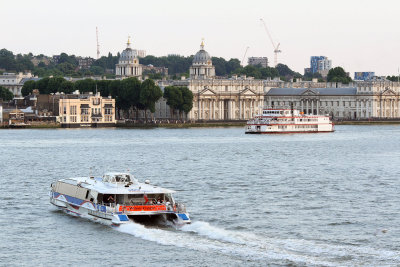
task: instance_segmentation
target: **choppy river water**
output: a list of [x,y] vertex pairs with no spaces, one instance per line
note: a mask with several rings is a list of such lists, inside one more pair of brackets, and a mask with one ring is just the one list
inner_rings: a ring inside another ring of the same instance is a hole
[[[111,265],[134,266],[209,266],[221,265],[272,266],[288,265],[301,266],[400,266],[400,126],[336,126],[336,132],[327,134],[265,135],[245,135],[243,128],[155,129],[150,130],[108,129],[0,130],[0,265],[34,266],[38,265],[107,266]],[[90,167],[93,174],[100,175],[107,171],[120,171],[131,170],[139,180],[150,179],[152,183],[177,190],[176,199],[187,204],[193,223],[180,229],[147,227],[137,224],[122,226],[117,229],[63,213],[50,204],[48,194],[51,182],[61,178],[90,175]]]

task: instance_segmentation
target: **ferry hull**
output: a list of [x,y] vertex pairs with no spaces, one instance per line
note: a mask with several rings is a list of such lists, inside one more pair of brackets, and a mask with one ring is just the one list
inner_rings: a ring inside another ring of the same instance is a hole
[[84,217],[94,221],[100,222],[107,225],[116,226],[133,222],[146,223],[163,222],[170,221],[175,224],[178,225],[190,224],[191,222],[188,214],[171,211],[155,212],[157,211],[149,212],[110,212],[111,208],[106,206],[100,205],[87,201],[77,199],[54,192],[50,192],[50,203],[71,215]]
[[306,133],[330,133],[335,131],[333,130],[329,130],[331,131],[294,131],[276,132],[264,132],[246,131],[245,134],[289,134]]

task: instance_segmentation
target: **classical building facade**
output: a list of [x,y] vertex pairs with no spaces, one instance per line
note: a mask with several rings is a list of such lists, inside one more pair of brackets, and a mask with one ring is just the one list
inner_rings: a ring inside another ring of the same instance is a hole
[[272,88],[265,93],[265,106],[276,108],[293,108],[298,109],[307,114],[329,114],[335,119],[396,119],[400,118],[400,84],[396,82],[360,82],[354,83],[349,87],[330,87],[333,84],[327,84],[329,87],[322,88]]
[[0,76],[0,86],[2,86],[8,89],[13,93],[14,97],[20,97],[22,96],[21,91],[23,86],[26,81],[33,80],[37,81],[40,78],[35,77],[30,73],[24,73],[26,74],[19,72],[21,73],[15,74],[17,73],[5,73],[1,75]]
[[[287,82],[278,79],[256,80],[250,77],[243,77],[221,78],[215,76],[215,70],[210,56],[204,48],[204,43],[202,42],[199,50],[194,57],[192,64],[189,70],[190,77],[186,79],[169,81],[165,80],[159,81],[158,84],[162,89],[167,86],[186,86],[193,92],[193,108],[187,115],[186,119],[195,121],[200,120],[214,121],[223,120],[247,120],[262,112],[262,108],[296,108],[308,114],[329,114],[335,119],[400,119],[400,83],[385,81],[361,81],[348,84],[318,82],[317,80],[309,81],[300,80]],[[173,117],[165,99],[161,98],[156,104],[156,111],[153,115],[155,119],[169,119]],[[325,68],[330,68],[331,63],[327,61]],[[322,60],[328,60],[324,56]],[[149,112],[147,118],[151,117]]]
[[137,56],[137,51],[132,49],[130,39],[128,38],[127,44],[127,48],[121,53],[118,64],[116,64],[116,76],[120,78],[135,77],[141,79],[142,75],[142,67],[139,63],[138,54]]
[[114,126],[116,122],[115,117],[115,100],[110,97],[106,98],[100,96],[100,93],[94,94],[80,94],[77,92],[70,95],[64,95],[59,98],[59,114],[60,122],[62,127],[95,127]]
[[[177,81],[162,81],[160,84],[161,88],[168,85],[179,86],[186,86],[191,90],[194,96],[192,109],[187,115],[187,119],[192,120],[245,120],[250,118],[261,111],[264,101],[264,93],[263,81],[243,78],[220,79],[215,76],[215,68],[212,64],[211,58],[207,51],[204,50],[204,42],[202,42],[199,50],[194,57],[192,64],[189,71],[190,75],[189,79]],[[160,114],[167,114],[167,112],[160,112]]]

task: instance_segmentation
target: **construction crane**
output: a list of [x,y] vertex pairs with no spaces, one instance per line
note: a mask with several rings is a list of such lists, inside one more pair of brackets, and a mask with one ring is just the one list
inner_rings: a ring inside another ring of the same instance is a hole
[[100,47],[98,37],[98,28],[96,25],[96,34],[97,48],[97,59],[99,59],[100,55]]
[[244,61],[249,48],[247,45],[242,61],[241,63],[244,67]]
[[275,68],[277,64],[278,59],[277,61],[278,53],[282,52],[281,51],[279,48],[280,44],[279,42],[277,46],[275,46],[275,44],[270,33],[267,28],[266,24],[262,18],[260,19],[269,38],[273,46],[274,50],[274,64]]

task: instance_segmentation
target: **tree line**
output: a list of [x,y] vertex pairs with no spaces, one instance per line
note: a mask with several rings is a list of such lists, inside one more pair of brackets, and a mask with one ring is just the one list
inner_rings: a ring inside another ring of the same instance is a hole
[[[74,82],[69,81],[61,77],[48,77],[35,81],[26,81],[21,91],[23,96],[31,94],[36,88],[40,94],[48,94],[61,93],[70,94],[77,90],[81,93],[94,93],[99,92],[102,97],[112,96],[116,101],[116,110],[119,118],[126,117],[124,118],[138,117],[138,112],[148,110],[153,114],[155,111],[155,104],[161,97],[165,98],[173,111],[183,112],[188,113],[192,108],[193,95],[187,87],[166,87],[164,94],[159,86],[158,87],[152,79],[147,79],[142,82],[133,77],[121,80],[101,80],[85,79]],[[175,92],[178,89],[179,93],[168,93]]]
[[[35,75],[40,77],[59,76],[75,77],[73,78],[92,76],[105,76],[109,78],[115,78],[115,66],[118,62],[121,53],[117,53],[114,57],[110,52],[107,56],[103,56],[93,62],[89,69],[79,69],[79,61],[77,56],[61,53],[56,60],[43,54],[35,56],[31,53],[25,55],[19,54],[15,56],[12,52],[5,49],[0,49],[0,68],[9,71],[30,71]],[[239,60],[234,58],[227,60],[221,57],[211,57],[217,76],[228,77],[235,75],[245,75],[260,79],[279,77],[283,79],[287,79],[295,77],[303,77],[298,73],[293,71],[287,66],[283,64],[278,64],[277,68],[271,67],[263,68],[260,66],[241,66]],[[150,55],[139,59],[140,64],[145,65],[152,65],[156,67],[164,67],[168,68],[169,78],[174,79],[179,79],[183,76],[189,77],[189,69],[192,64],[193,59],[193,55],[189,56],[171,55],[158,57]],[[145,72],[142,74],[154,79],[163,79],[162,75],[157,73]],[[32,62],[35,59],[41,62],[35,67]]]

